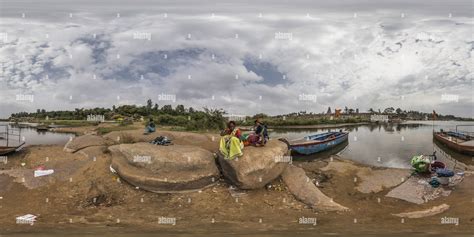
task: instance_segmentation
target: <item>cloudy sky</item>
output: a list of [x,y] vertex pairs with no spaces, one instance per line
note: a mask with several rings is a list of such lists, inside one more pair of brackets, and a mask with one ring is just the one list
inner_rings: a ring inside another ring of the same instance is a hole
[[97,107],[109,107],[122,104],[144,104],[149,97],[161,106],[165,104],[218,108],[224,108],[228,113],[248,115],[257,113],[278,114],[303,111],[320,113],[330,108],[342,108],[346,106],[363,110],[391,107],[429,112],[436,109],[437,113],[473,117],[473,55],[474,51],[472,1],[394,0],[364,1],[299,1],[289,4],[285,1],[195,1],[138,1],[78,1],[52,0],[46,1],[0,0],[0,117],[7,117],[13,112]]

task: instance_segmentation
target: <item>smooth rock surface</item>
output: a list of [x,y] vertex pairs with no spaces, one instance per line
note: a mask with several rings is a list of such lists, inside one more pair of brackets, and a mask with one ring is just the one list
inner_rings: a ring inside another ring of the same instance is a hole
[[173,145],[167,146],[155,145],[147,143],[136,143],[132,144],[122,144],[109,147],[112,155],[112,161],[111,166],[118,174],[123,179],[135,186],[152,192],[165,193],[183,192],[199,190],[206,187],[214,184],[219,178],[219,172],[215,163],[215,156],[209,151],[195,146],[183,145]]
[[243,154],[241,157],[231,160],[224,159],[224,158],[219,152],[219,163],[221,167],[223,175],[233,184],[242,189],[256,189],[264,187],[267,184],[278,177],[288,165],[288,161],[284,160],[288,152],[288,148],[286,144],[277,140],[271,140],[263,147],[258,147],[248,146],[243,149]]
[[386,189],[394,187],[400,184],[405,181],[410,177],[411,171],[407,169],[387,168],[378,168],[361,166],[357,165],[351,161],[347,160],[341,160],[335,159],[329,162],[327,166],[324,167],[320,170],[324,171],[328,171],[332,170],[341,173],[355,172],[357,179],[357,184],[355,188],[358,191],[364,193],[377,193]]
[[68,152],[73,153],[85,148],[93,146],[104,146],[109,144],[103,137],[94,135],[85,135],[81,136],[75,137],[71,140],[67,142],[64,148],[64,151]]
[[198,146],[207,150],[214,152],[218,152],[219,141],[220,137],[216,135],[204,133],[183,132],[177,131],[163,131],[159,130],[155,132],[148,134],[144,134],[144,130],[140,129],[138,130],[133,130],[115,131],[105,134],[104,137],[108,140],[117,144],[128,143],[149,142],[160,136],[165,136],[172,140],[172,143],[178,145],[189,145]]
[[285,169],[282,175],[282,178],[291,193],[299,200],[314,209],[322,211],[346,211],[350,209],[341,205],[335,202],[329,197],[322,193],[308,177],[305,172],[302,168],[291,165]]

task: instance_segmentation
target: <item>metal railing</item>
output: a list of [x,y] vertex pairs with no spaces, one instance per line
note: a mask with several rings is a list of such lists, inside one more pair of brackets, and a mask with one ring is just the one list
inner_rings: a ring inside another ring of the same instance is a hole
[[0,137],[3,137],[5,141],[6,145],[8,148],[12,141],[16,141],[16,138],[18,138],[18,144],[15,145],[20,145],[21,143],[21,128],[13,128],[8,125],[0,125]]
[[472,131],[466,131],[458,130],[458,127],[474,127],[474,125],[456,125],[456,132],[459,133],[460,133],[470,136],[471,138],[474,137],[474,132]]

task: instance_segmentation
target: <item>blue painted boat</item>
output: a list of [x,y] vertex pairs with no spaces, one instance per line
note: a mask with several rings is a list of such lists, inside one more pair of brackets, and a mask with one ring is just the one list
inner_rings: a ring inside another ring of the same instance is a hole
[[292,150],[300,154],[308,155],[328,150],[348,140],[348,132],[344,132],[340,131],[341,132],[328,132],[320,134],[311,135],[298,140],[289,141],[289,145]]

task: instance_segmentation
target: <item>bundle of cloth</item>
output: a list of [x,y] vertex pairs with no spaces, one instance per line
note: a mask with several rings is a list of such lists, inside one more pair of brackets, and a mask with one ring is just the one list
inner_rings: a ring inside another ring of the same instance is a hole
[[418,155],[412,157],[411,162],[412,167],[414,168],[417,173],[429,173],[430,169],[430,165],[431,161],[429,157],[424,155]]
[[150,142],[151,144],[160,145],[172,145],[172,140],[167,138],[166,136],[158,136],[160,137],[156,137],[154,140]]
[[431,155],[433,156],[420,155],[412,157],[411,163],[416,172],[422,174],[431,174],[432,176],[429,183],[433,188],[437,188],[441,185],[447,185],[449,182],[449,178],[454,176],[454,172],[446,167],[444,163],[436,160],[435,154]]

